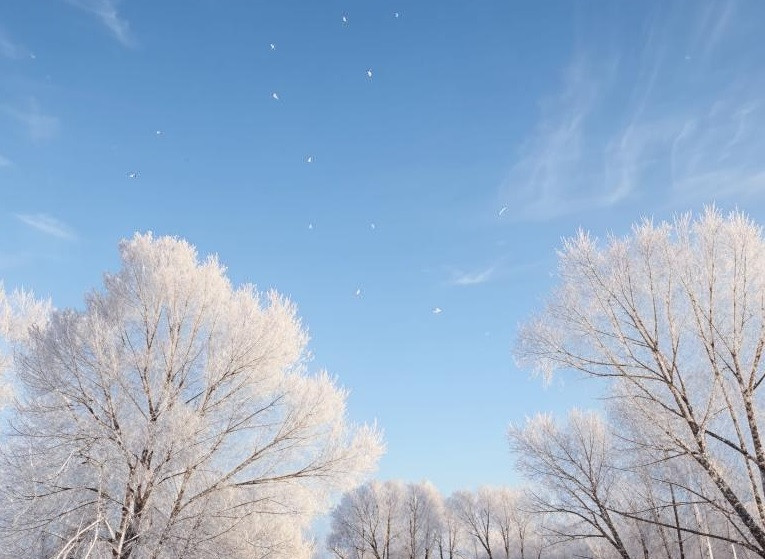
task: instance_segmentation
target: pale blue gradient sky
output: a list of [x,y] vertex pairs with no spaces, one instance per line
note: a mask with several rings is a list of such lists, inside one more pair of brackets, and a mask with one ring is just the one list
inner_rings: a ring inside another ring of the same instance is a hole
[[102,272],[117,266],[117,242],[137,230],[187,237],[202,253],[217,252],[235,282],[246,281],[290,295],[312,333],[313,367],[327,367],[351,390],[350,413],[355,421],[379,420],[389,444],[378,475],[413,480],[429,478],[445,492],[461,487],[516,482],[505,438],[506,425],[536,412],[595,405],[596,384],[565,379],[547,388],[514,366],[510,351],[517,324],[529,316],[551,286],[559,240],[582,226],[598,234],[623,233],[644,214],[662,218],[715,201],[724,208],[739,207],[764,223],[765,151],[765,43],[760,39],[765,5],[756,0],[614,1],[349,1],[137,0],[7,0],[0,5],[0,274],[7,287],[22,285],[51,296],[58,307],[79,305],[84,292],[99,284]]

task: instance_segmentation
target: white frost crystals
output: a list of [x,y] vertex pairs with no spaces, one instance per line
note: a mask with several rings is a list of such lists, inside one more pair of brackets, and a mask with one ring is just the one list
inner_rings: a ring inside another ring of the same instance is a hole
[[0,281],[0,410],[12,394],[11,381],[5,376],[12,365],[11,355],[14,347],[25,342],[29,339],[29,333],[33,328],[45,326],[51,311],[51,305],[49,301],[37,300],[32,293],[21,290],[17,290],[7,295]]
[[11,407],[13,435],[3,434],[0,478],[0,556],[24,558],[65,556],[133,558],[308,557],[310,545],[303,537],[314,516],[328,509],[332,494],[356,487],[375,466],[382,451],[381,434],[373,427],[350,425],[345,412],[347,393],[327,373],[309,374],[306,370],[308,337],[291,302],[274,292],[259,293],[252,286],[232,287],[216,257],[199,260],[193,245],[175,238],[139,234],[121,244],[121,270],[105,277],[104,288],[88,295],[84,310],[53,311],[47,326],[30,330],[30,339],[19,346],[14,366],[21,389],[18,403]]
[[[727,523],[701,529],[711,538],[746,547],[759,557],[765,557],[765,441],[761,435],[765,429],[765,371],[762,364],[765,346],[765,240],[762,229],[738,210],[725,215],[712,205],[695,218],[690,214],[680,215],[671,222],[655,223],[644,219],[627,237],[611,237],[604,243],[583,232],[565,242],[559,254],[558,283],[541,312],[521,329],[516,349],[517,360],[549,378],[558,370],[574,370],[607,380],[610,413],[618,420],[619,435],[643,465],[664,465],[667,472],[645,478],[688,489],[693,506],[706,506]],[[587,468],[595,469],[589,456]],[[529,444],[521,451],[528,456]]]

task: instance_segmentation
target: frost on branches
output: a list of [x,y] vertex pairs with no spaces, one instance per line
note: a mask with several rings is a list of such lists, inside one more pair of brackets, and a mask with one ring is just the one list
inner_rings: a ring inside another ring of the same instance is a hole
[[346,494],[332,513],[331,530],[325,543],[332,559],[511,559],[556,559],[572,556],[544,553],[545,543],[539,536],[542,531],[535,518],[523,511],[528,507],[522,492],[505,487],[482,487],[475,491],[458,491],[445,499],[430,482],[404,484],[399,481],[372,481]]
[[305,368],[307,335],[291,303],[274,292],[260,294],[250,285],[234,288],[214,256],[200,262],[193,246],[179,239],[139,234],[120,245],[122,269],[105,277],[103,289],[88,294],[84,310],[53,311],[46,325],[29,330],[29,340],[17,345],[13,367],[18,387],[18,402],[11,407],[11,427],[4,435],[1,466],[0,557],[218,558],[302,558],[311,552],[305,536],[311,520],[328,507],[332,493],[354,488],[375,465],[382,451],[381,437],[374,428],[349,426],[345,412],[346,392],[325,372],[310,376]]
[[12,393],[11,380],[7,375],[12,365],[12,354],[14,347],[27,341],[31,329],[45,325],[51,310],[50,301],[38,301],[32,293],[21,290],[16,290],[8,297],[0,281],[0,409],[2,409],[9,399]]
[[[559,285],[544,310],[521,331],[517,352],[520,361],[548,375],[558,368],[568,368],[610,380],[612,410],[633,450],[644,455],[643,464],[662,464],[672,508],[676,506],[675,489],[693,495],[681,508],[695,513],[702,505],[718,523],[696,522],[700,527],[676,524],[678,531],[737,546],[765,558],[765,445],[763,429],[763,396],[765,333],[765,243],[761,229],[738,211],[725,216],[712,207],[695,219],[688,215],[658,225],[645,220],[626,238],[611,238],[603,246],[584,232],[566,242],[559,256]],[[665,528],[672,522],[631,512],[631,517]]]

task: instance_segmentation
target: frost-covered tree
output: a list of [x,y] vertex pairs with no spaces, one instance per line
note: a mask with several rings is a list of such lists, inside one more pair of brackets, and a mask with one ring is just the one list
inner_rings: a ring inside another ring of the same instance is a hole
[[502,552],[502,557],[507,558],[529,559],[541,554],[541,541],[538,537],[541,528],[537,522],[539,516],[532,514],[532,507],[523,490],[507,487],[494,487],[486,489],[489,493],[488,497],[491,504],[490,510],[495,519],[494,524],[495,528],[499,533]]
[[726,216],[709,207],[700,217],[682,216],[669,223],[655,224],[647,220],[634,227],[632,234],[623,238],[610,237],[605,245],[583,232],[565,242],[559,256],[559,283],[544,309],[522,329],[516,351],[520,362],[548,375],[560,368],[576,369],[592,376],[610,379],[616,406],[627,420],[633,440],[656,459],[679,463],[677,469],[698,475],[713,492],[704,496],[705,505],[714,508],[718,517],[728,519],[720,531],[709,525],[701,530],[711,537],[765,557],[765,442],[763,438],[763,382],[765,375],[762,359],[765,348],[765,243],[761,228],[737,211]]
[[199,260],[194,247],[180,239],[138,234],[120,245],[121,270],[105,276],[103,288],[88,294],[83,310],[53,310],[47,322],[29,330],[29,340],[16,344],[12,367],[18,393],[2,443],[0,470],[0,557],[110,557],[116,559],[213,558],[303,558],[311,552],[305,533],[316,514],[327,509],[332,492],[352,489],[375,464],[383,449],[376,429],[350,425],[345,414],[346,393],[327,373],[309,374],[306,369],[306,333],[291,302],[273,292],[261,294],[251,286],[232,287],[216,257]]
[[460,551],[464,536],[463,528],[451,499],[444,499],[443,516],[441,522],[441,529],[438,536],[437,543],[438,555],[439,559],[457,559],[460,555]]
[[331,532],[327,539],[327,549],[338,559],[434,559],[439,556],[439,544],[444,545],[441,537],[444,526],[444,508],[442,496],[432,484],[427,482],[405,484],[399,481],[372,481],[346,494],[332,513]]
[[536,513],[561,518],[565,521],[556,531],[562,540],[575,539],[604,540],[621,559],[630,559],[628,530],[615,508],[623,508],[623,476],[614,455],[614,448],[605,424],[596,413],[575,411],[570,412],[568,424],[561,426],[549,415],[539,415],[529,419],[523,427],[513,426],[510,430],[511,447],[517,456],[519,469],[537,484],[532,492]]
[[[449,503],[461,525],[462,532],[466,535],[465,542],[468,548],[472,544],[474,556],[492,559],[508,559],[525,554],[525,529],[518,525],[518,521],[524,522],[518,514],[518,493],[510,488],[500,487],[482,487],[475,491],[459,490],[449,497]],[[524,536],[519,540],[515,537],[520,534]]]
[[331,532],[327,539],[327,549],[338,559],[395,559],[401,555],[405,538],[404,511],[405,485],[398,481],[373,481],[345,494],[332,513]]
[[472,544],[474,557],[478,557],[479,551],[489,559],[498,559],[493,552],[499,544],[495,539],[496,535],[493,527],[491,506],[488,497],[488,492],[484,490],[477,493],[467,490],[458,490],[449,497],[449,506],[453,509],[466,537],[465,545],[469,548]]
[[505,487],[483,487],[475,491],[458,491],[445,499],[430,482],[404,484],[399,481],[372,481],[346,494],[333,512],[331,530],[327,538],[327,549],[335,559],[485,559],[557,559],[578,548],[558,546],[553,550],[540,535],[541,531],[536,515],[531,514],[522,490]]
[[2,282],[0,282],[0,410],[9,399],[12,393],[11,380],[5,376],[12,364],[12,353],[16,345],[25,343],[29,338],[30,330],[34,327],[46,325],[51,309],[50,301],[37,300],[33,293],[22,290],[15,290],[10,295],[6,294]]
[[405,491],[403,513],[405,517],[406,535],[404,542],[402,557],[406,559],[433,559],[436,555],[437,542],[442,528],[443,520],[443,498],[434,485],[426,481],[418,484],[408,484]]

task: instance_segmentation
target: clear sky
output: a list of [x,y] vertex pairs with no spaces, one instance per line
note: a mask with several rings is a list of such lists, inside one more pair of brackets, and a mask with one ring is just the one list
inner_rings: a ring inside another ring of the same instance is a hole
[[382,478],[430,479],[443,490],[516,482],[505,436],[507,425],[532,413],[595,405],[596,384],[568,379],[547,388],[513,365],[511,348],[518,323],[528,317],[552,285],[556,247],[580,225],[602,237],[610,231],[622,234],[643,214],[662,218],[715,201],[724,208],[738,207],[765,223],[765,43],[762,39],[765,4],[758,0],[617,1],[211,0],[2,0],[0,12],[0,274],[7,288],[23,285],[63,306],[80,306],[84,292],[100,284],[102,272],[117,267],[117,242],[138,230],[186,237],[204,253],[217,252],[233,280],[276,289],[294,299],[312,336],[313,368],[327,367],[350,391],[350,414],[355,421],[377,420],[386,432],[388,451],[378,470]]

